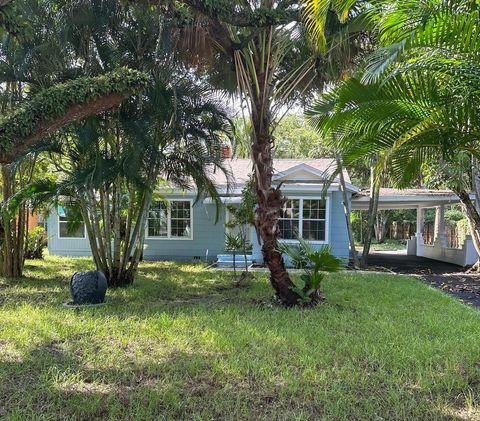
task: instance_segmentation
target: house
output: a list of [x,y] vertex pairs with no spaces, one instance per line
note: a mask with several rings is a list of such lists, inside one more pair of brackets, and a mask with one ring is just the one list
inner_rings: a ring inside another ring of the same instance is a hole
[[[215,261],[218,255],[225,254],[225,237],[227,230],[225,223],[230,216],[226,205],[234,205],[241,202],[241,192],[252,172],[252,162],[248,159],[228,159],[228,165],[233,181],[229,183],[222,171],[215,172],[214,176],[223,204],[217,218],[217,210],[212,198],[207,197],[196,200],[195,191],[163,190],[163,196],[168,200],[170,207],[164,201],[152,204],[146,228],[144,258],[148,260],[202,260]],[[324,192],[325,185],[336,168],[335,161],[331,159],[276,159],[274,163],[274,185],[281,185],[282,191],[288,199],[283,208],[279,223],[282,241],[295,242],[298,233],[317,247],[326,244],[331,246],[333,254],[341,258],[349,258],[349,246],[341,192],[338,179],[334,179]],[[68,219],[64,209],[60,208],[55,212],[51,212],[48,220],[49,236],[49,251],[51,255],[72,256],[83,256],[90,255],[90,249],[83,224],[73,233],[67,230]],[[258,263],[262,262],[261,246],[252,226],[250,239],[253,245],[252,259]],[[350,183],[348,174],[344,172],[347,185],[347,194],[350,199],[358,189]]]

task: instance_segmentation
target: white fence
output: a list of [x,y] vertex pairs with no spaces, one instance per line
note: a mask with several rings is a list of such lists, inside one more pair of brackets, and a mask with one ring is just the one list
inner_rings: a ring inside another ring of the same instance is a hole
[[414,255],[455,264],[462,266],[466,266],[474,264],[478,259],[478,255],[475,249],[471,236],[467,236],[463,244],[458,248],[446,247],[444,241],[436,240],[433,245],[424,244],[422,236],[417,234],[407,241],[407,255]]

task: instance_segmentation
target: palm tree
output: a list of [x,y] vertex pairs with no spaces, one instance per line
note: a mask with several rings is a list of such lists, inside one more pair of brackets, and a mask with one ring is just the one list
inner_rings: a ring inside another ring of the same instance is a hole
[[[479,66],[480,37],[478,31],[479,6],[467,1],[455,3],[439,0],[435,2],[413,1],[392,3],[389,8],[378,10],[375,19],[381,44],[367,62],[366,68],[361,79],[353,78],[341,84],[331,92],[324,94],[311,110],[312,118],[323,133],[335,134],[336,142],[350,161],[374,154],[380,156],[376,165],[378,173],[389,171],[395,186],[406,186],[421,176],[426,163],[434,161],[444,163],[436,166],[443,182],[455,191],[464,205],[469,219],[476,248],[480,251],[480,217],[467,192],[473,183],[470,168],[458,171],[458,162],[466,162],[462,155],[478,159],[479,110]],[[466,159],[470,167],[472,159]]]
[[[61,36],[44,42],[58,46],[77,75],[97,75],[125,66],[149,75],[150,84],[144,92],[130,97],[117,111],[104,114],[66,129],[36,147],[37,152],[48,153],[52,164],[60,176],[59,183],[44,182],[33,187],[35,199],[44,199],[48,195],[64,199],[80,211],[78,217],[84,221],[96,266],[105,273],[111,286],[127,285],[133,281],[143,249],[144,227],[154,192],[159,182],[166,182],[174,186],[185,188],[196,188],[198,194],[205,194],[217,199],[217,193],[211,179],[213,171],[223,171],[221,143],[231,135],[227,113],[204,81],[199,79],[187,68],[178,65],[170,53],[170,46],[162,33],[163,16],[161,7],[145,8],[141,6],[93,0],[63,3],[54,15],[52,24]],[[52,77],[62,78],[67,69],[61,66]]]
[[67,203],[70,209],[77,209],[79,218],[84,223],[96,267],[104,273],[111,287],[125,286],[133,283],[143,251],[145,228],[152,200],[162,198],[155,190],[161,185],[196,190],[198,196],[207,195],[219,200],[212,178],[215,171],[224,171],[221,146],[230,132],[228,116],[209,89],[175,71],[165,69],[162,73],[155,73],[153,85],[142,94],[132,98],[124,104],[116,115],[106,115],[101,119],[92,119],[85,123],[79,123],[71,129],[52,139],[52,143],[41,145],[42,154],[48,153],[51,164],[60,176],[57,184],[47,180],[29,186],[29,190],[35,193],[29,199]]
[[[349,16],[348,12],[352,2],[311,1],[307,6],[300,2],[265,0],[211,2],[200,0],[184,0],[178,4],[188,11],[181,16],[192,15],[191,22],[179,29],[186,34],[196,33],[197,44],[190,42],[192,37],[184,36],[186,40],[182,46],[183,57],[194,58],[195,64],[207,62],[210,81],[231,81],[230,88],[235,87],[238,94],[247,105],[248,113],[251,123],[251,155],[253,163],[254,183],[257,200],[256,228],[261,239],[264,260],[270,271],[270,281],[279,299],[288,306],[297,304],[300,298],[286,270],[281,253],[276,249],[279,236],[278,218],[285,199],[280,189],[272,186],[274,137],[275,124],[281,117],[282,111],[298,100],[305,100],[312,87],[318,87],[345,68],[345,55],[335,55],[337,45],[345,46],[335,34],[345,35],[342,24]],[[325,38],[325,26],[329,31],[329,38]],[[359,44],[347,51],[356,52]],[[314,54],[315,49],[325,55]],[[313,36],[307,36],[308,29]],[[225,83],[216,85],[226,87]]]
[[[123,100],[145,88],[149,81],[148,75],[127,69],[120,69],[98,75],[82,74],[79,56],[62,41],[58,6],[56,2],[45,3],[26,0],[11,3],[7,2],[2,3],[0,13],[1,56],[0,61],[0,104],[2,112],[0,127],[0,155],[3,201],[7,202],[32,180],[38,160],[33,156],[20,164],[14,161],[30,147],[65,126],[80,119],[117,107]],[[1,258],[0,272],[5,276],[17,277],[22,275],[24,259],[23,252],[25,240],[28,235],[26,228],[28,217],[27,207],[24,202],[13,215],[9,210],[2,213]]]

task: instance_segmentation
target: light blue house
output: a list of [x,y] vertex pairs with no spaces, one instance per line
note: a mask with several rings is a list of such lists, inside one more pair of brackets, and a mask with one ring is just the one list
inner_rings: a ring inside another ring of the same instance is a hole
[[[144,258],[148,260],[204,260],[215,261],[218,255],[225,254],[225,236],[228,229],[224,226],[230,215],[225,205],[241,203],[241,191],[252,172],[252,162],[247,159],[233,159],[228,162],[234,183],[229,185],[223,173],[219,172],[214,175],[224,206],[220,210],[219,217],[216,222],[216,206],[209,197],[195,201],[196,195],[194,191],[161,191],[169,203],[162,202],[152,204],[146,228]],[[336,165],[332,159],[313,159],[305,160],[279,159],[274,161],[274,185],[281,185],[282,192],[288,199],[284,206],[279,223],[282,241],[295,242],[298,234],[315,245],[329,244],[336,256],[346,259],[349,255],[349,246],[341,192],[338,180],[334,180],[324,194],[324,185],[334,170]],[[70,256],[89,256],[91,251],[83,224],[75,233],[67,231],[68,216],[61,210],[50,213],[48,220],[49,250],[51,255]],[[262,262],[261,246],[252,226],[250,239],[253,245],[252,259],[258,263]],[[348,174],[344,173],[347,183],[347,194],[349,198],[359,189],[350,184]]]

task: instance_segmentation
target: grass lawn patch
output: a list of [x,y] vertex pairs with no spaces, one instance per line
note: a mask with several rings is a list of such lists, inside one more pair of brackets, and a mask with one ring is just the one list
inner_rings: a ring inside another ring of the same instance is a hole
[[315,309],[284,309],[268,305],[272,291],[266,274],[256,274],[256,279],[247,288],[233,288],[232,273],[205,271],[202,266],[164,262],[142,264],[138,280],[131,288],[107,292],[107,305],[96,308],[68,309],[61,304],[69,300],[68,283],[72,272],[93,267],[90,260],[48,257],[43,261],[27,261],[26,278],[15,280],[0,279],[0,416],[12,419],[136,419],[253,420],[257,419],[332,420],[411,420],[474,419],[478,415],[480,372],[480,313],[412,278],[392,275],[340,273],[327,275],[323,290],[328,301]]

